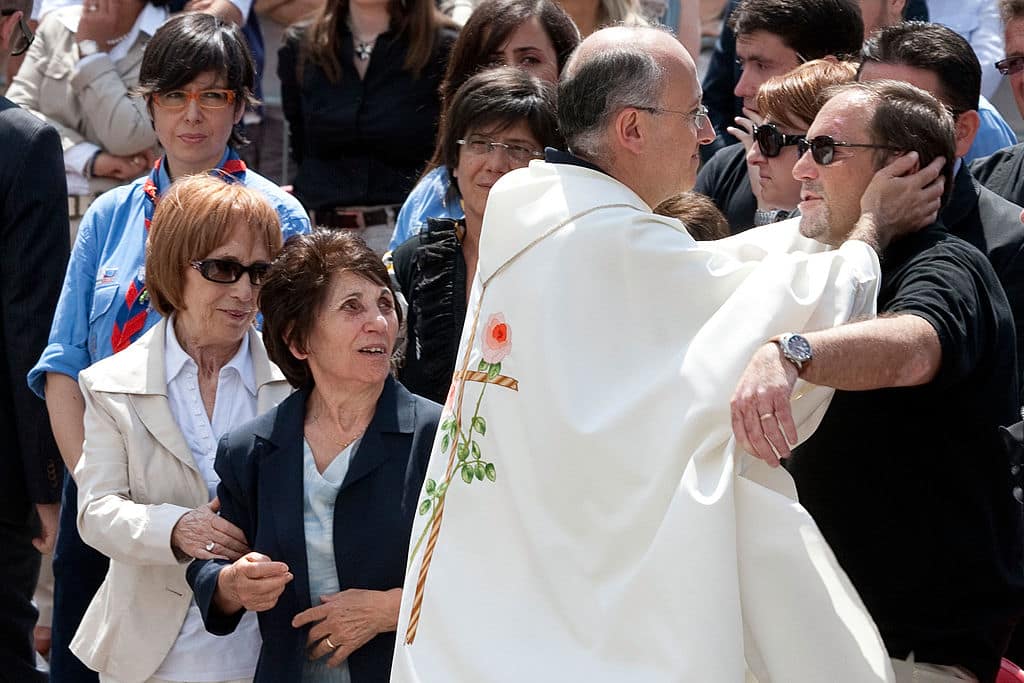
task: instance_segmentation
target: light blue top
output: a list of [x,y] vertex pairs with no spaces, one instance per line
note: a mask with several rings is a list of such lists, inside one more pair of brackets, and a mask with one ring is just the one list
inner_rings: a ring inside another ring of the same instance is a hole
[[[145,197],[143,190],[145,176],[126,185],[115,188],[103,194],[90,206],[82,220],[71,255],[62,290],[55,312],[48,343],[37,363],[28,374],[29,387],[40,397],[44,397],[45,374],[49,372],[64,374],[76,380],[79,372],[97,361],[112,355],[112,332],[117,313],[134,276],[144,268],[146,232],[144,225]],[[244,179],[245,185],[264,194],[280,216],[284,238],[309,231],[310,225],[307,214],[299,202],[270,181],[247,168]],[[144,329],[150,329],[162,317],[152,308],[146,316]],[[167,186],[166,165],[161,164],[161,186]]]
[[979,100],[978,112],[980,119],[980,125],[974,141],[964,158],[969,162],[975,159],[987,156],[1001,149],[1017,144],[1017,139],[1012,129],[1003,118],[996,108],[983,96]]
[[[303,442],[304,500],[304,525],[306,554],[311,605],[315,607],[321,604],[321,597],[340,592],[340,584],[335,560],[333,535],[335,502],[349,467],[351,457],[357,446],[358,440],[340,452],[321,475],[318,471],[311,448],[304,438]],[[347,660],[337,667],[327,667],[328,654],[318,660],[304,660],[302,682],[307,683],[351,683]]]
[[461,219],[465,217],[459,200],[447,199],[450,186],[449,174],[446,166],[440,166],[427,174],[421,179],[409,194],[398,215],[394,232],[388,247],[391,252],[407,240],[425,229],[428,218],[444,218]]

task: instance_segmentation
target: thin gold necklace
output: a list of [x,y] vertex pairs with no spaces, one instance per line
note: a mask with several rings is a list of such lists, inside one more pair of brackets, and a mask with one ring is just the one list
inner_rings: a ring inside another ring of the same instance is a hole
[[[353,444],[364,433],[366,428],[365,427],[359,431],[353,438],[346,442],[341,442],[334,438],[331,434],[327,433],[328,438],[339,447],[341,451],[343,451]],[[313,417],[313,422],[319,426],[319,414]]]

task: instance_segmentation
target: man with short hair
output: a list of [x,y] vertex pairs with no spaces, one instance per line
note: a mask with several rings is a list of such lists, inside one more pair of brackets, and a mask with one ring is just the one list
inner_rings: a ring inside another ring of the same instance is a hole
[[[1013,203],[1024,206],[1024,142],[1000,150],[985,158],[972,161],[969,166],[972,174],[986,187]],[[1000,0],[999,7],[1004,27],[1005,49],[1006,57],[995,65],[1002,74],[1009,77],[1010,85],[1018,109],[1024,116],[1024,0]]]
[[[785,74],[803,62],[830,56],[840,58],[851,57],[859,52],[863,41],[864,27],[857,4],[852,0],[743,0],[728,21],[735,34],[737,62],[743,70],[734,89],[736,97],[742,98],[744,109],[757,119],[756,97],[759,87],[771,77]],[[746,147],[740,142],[717,151],[700,171],[694,190],[710,197],[725,215],[734,234],[754,226],[757,201],[751,187],[746,160]]]
[[[881,243],[882,275],[877,318],[771,338],[755,351],[732,396],[733,427],[740,446],[774,466],[797,439],[790,403],[797,380],[837,389],[818,430],[793,452],[788,466],[800,496],[879,626],[899,681],[993,681],[1014,622],[1024,612],[1024,575],[1021,570],[1021,509],[1012,492],[1010,467],[998,427],[1015,421],[1018,398],[1012,314],[996,275],[984,254],[937,223],[921,231]],[[936,157],[954,158],[954,123],[948,111],[927,93],[905,83],[885,80],[839,86],[814,120],[793,173],[802,183],[800,233],[836,247],[856,229],[860,203],[878,169],[892,158],[916,152],[922,163]]]
[[[0,429],[6,439],[0,460],[0,677],[6,680],[29,683],[45,682],[47,676],[36,670],[32,636],[37,614],[31,602],[40,568],[40,552],[51,552],[56,534],[63,466],[49,426],[45,404],[30,392],[24,378],[46,344],[50,321],[58,298],[69,251],[67,200],[60,140],[55,130],[0,96],[0,253],[0,379]],[[0,49],[18,51],[32,39],[25,24],[32,5],[31,0],[0,0]]]
[[[791,483],[752,458],[738,458],[728,419],[728,393],[760,340],[777,332],[834,325],[872,310],[876,244],[889,238],[869,210],[847,242],[833,251],[799,235],[794,224],[711,243],[696,243],[677,221],[651,213],[651,207],[692,184],[700,145],[711,139],[693,62],[675,38],[660,30],[617,27],[596,32],[582,43],[562,73],[558,94],[559,124],[570,151],[547,150],[546,159],[506,175],[491,189],[456,372],[420,497],[400,615],[392,681],[586,681],[590,683],[758,680],[851,682],[892,680],[882,642],[809,517],[792,499]],[[916,156],[884,169],[872,191],[895,184],[915,198],[924,225],[938,209],[937,162],[922,176],[902,177]],[[830,391],[808,386],[799,403],[800,425],[809,432]],[[787,253],[806,246],[824,253]]]
[[929,92],[953,113],[957,163],[950,197],[939,217],[950,232],[972,244],[988,256],[1007,295],[1017,330],[1017,370],[1024,373],[1024,224],[1020,221],[1021,208],[997,195],[974,179],[963,159],[968,150],[977,144],[983,112],[978,110],[982,73],[976,56],[968,41],[952,30],[938,23],[908,22],[884,28],[864,43],[858,81],[889,79],[907,82]]

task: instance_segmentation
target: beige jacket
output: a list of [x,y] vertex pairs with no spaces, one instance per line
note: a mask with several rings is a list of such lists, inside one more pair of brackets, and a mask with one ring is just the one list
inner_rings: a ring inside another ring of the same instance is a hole
[[[88,667],[127,683],[147,680],[156,671],[175,642],[193,596],[185,578],[186,563],[178,561],[170,545],[171,531],[183,514],[208,502],[208,489],[169,407],[165,374],[165,319],[125,350],[82,371],[78,377],[86,404],[84,452],[73,473],[79,488],[78,528],[84,541],[112,559],[107,577],[90,605],[70,648]],[[266,412],[292,392],[279,369],[270,362],[258,333],[252,330],[249,335],[260,413]]]
[[[7,98],[27,109],[57,129],[65,151],[82,142],[90,142],[115,155],[128,156],[156,146],[157,140],[144,100],[129,95],[129,89],[137,85],[142,58],[149,36],[141,31],[125,58],[115,63],[104,53],[76,71],[79,59],[75,34],[68,26],[77,26],[81,5],[64,8],[48,13],[39,25],[35,38],[6,94]],[[122,183],[112,178],[94,178],[89,180],[90,192],[98,193]]]

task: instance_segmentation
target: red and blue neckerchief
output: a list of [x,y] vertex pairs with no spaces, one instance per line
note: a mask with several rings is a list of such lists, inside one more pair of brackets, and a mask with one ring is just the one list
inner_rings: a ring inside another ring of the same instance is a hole
[[[111,340],[113,353],[117,353],[127,347],[137,339],[145,328],[146,319],[151,309],[144,281],[144,269],[139,269],[128,288],[121,306],[116,315],[112,331]],[[160,168],[163,162],[162,158],[156,161],[150,175],[143,184],[144,202],[144,228],[148,234],[157,201],[167,187],[162,187]],[[223,177],[227,182],[244,182],[247,167],[234,150],[228,147],[228,155],[219,167],[210,171],[211,175]]]

